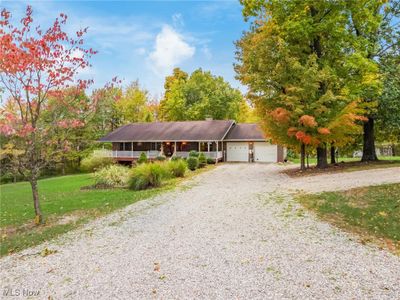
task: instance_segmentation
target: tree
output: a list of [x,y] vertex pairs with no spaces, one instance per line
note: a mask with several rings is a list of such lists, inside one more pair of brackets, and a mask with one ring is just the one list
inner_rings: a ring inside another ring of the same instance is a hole
[[107,83],[104,87],[97,89],[93,91],[91,97],[95,104],[94,113],[89,121],[89,125],[92,129],[96,140],[109,132],[114,130],[120,125],[121,121],[116,109],[116,103],[122,96],[122,90],[119,86],[114,84],[118,81],[117,78],[113,78],[112,83]]
[[[61,13],[50,28],[43,30],[38,26],[33,26],[32,9],[29,5],[19,27],[10,22],[11,14],[6,9],[1,10],[0,29],[0,80],[2,87],[10,96],[9,101],[16,110],[2,109],[2,118],[0,124],[0,132],[11,137],[18,149],[23,151],[19,161],[18,170],[30,183],[32,191],[35,214],[35,223],[43,223],[43,217],[41,212],[37,182],[41,170],[48,162],[48,158],[53,156],[56,152],[64,149],[65,143],[55,143],[47,138],[51,135],[48,124],[43,124],[42,114],[49,104],[50,97],[61,99],[60,95],[64,89],[74,85],[79,91],[85,88],[92,82],[88,80],[80,80],[75,78],[80,70],[89,66],[89,58],[97,52],[83,47],[84,42],[83,37],[88,29],[81,29],[76,34],[76,38],[69,36],[62,28],[66,24],[67,16]],[[54,120],[53,126],[69,127],[81,126],[80,121],[62,116],[60,120]],[[94,106],[89,102],[88,109]],[[64,105],[60,101],[57,105]]]
[[[400,43],[400,24],[398,21],[400,14],[400,1],[396,0],[385,1],[379,0],[359,0],[357,1],[345,1],[346,14],[348,22],[347,28],[351,37],[352,42],[349,49],[358,55],[358,60],[364,62],[358,64],[358,67],[354,68],[356,75],[365,74],[366,67],[370,70],[366,71],[371,75],[372,68],[377,77],[383,69],[377,67],[387,54],[399,51]],[[364,123],[363,132],[363,152],[362,161],[372,161],[377,160],[375,149],[375,121],[379,113],[377,109],[379,105],[381,91],[381,86],[370,84],[365,88],[365,84],[361,84],[359,96],[363,101],[364,106],[366,109],[367,122]]]
[[346,20],[342,16],[342,3],[334,1],[252,1],[242,0],[244,18],[254,16],[255,20],[252,24],[249,32],[245,33],[241,40],[237,42],[237,57],[238,63],[235,67],[239,79],[249,87],[249,97],[255,105],[262,122],[265,133],[277,143],[300,150],[302,159],[301,168],[305,168],[306,147],[317,148],[317,167],[322,168],[327,167],[327,143],[338,145],[347,142],[360,130],[358,121],[362,119],[363,112],[348,83],[351,82],[351,66],[358,62],[344,50],[347,46]]
[[140,88],[138,81],[134,81],[126,88],[121,97],[117,100],[115,105],[117,114],[120,118],[121,124],[126,124],[134,122],[150,122],[154,120],[150,107],[148,91]]
[[214,76],[209,72],[198,69],[191,74],[187,79],[182,72],[166,78],[166,91],[165,96],[160,105],[163,119],[169,121],[196,120],[203,120],[209,117],[215,119],[238,119],[240,108],[243,98],[239,90],[233,88],[221,77]]
[[396,53],[386,56],[380,60],[381,69],[384,77],[383,84],[383,91],[381,95],[378,99],[377,117],[376,118],[378,129],[378,139],[383,142],[387,142],[395,144],[400,142],[400,55]]
[[238,116],[237,121],[240,123],[259,123],[259,119],[257,115],[255,110],[247,100],[243,99],[240,103]]
[[71,87],[61,91],[55,96],[48,98],[47,104],[43,109],[40,119],[40,123],[47,132],[47,140],[59,145],[63,144],[64,149],[69,151],[61,151],[54,153],[51,157],[47,159],[47,164],[54,161],[54,167],[61,163],[61,174],[65,174],[67,165],[78,168],[81,159],[85,154],[84,150],[90,148],[97,136],[91,129],[89,125],[89,121],[93,116],[93,111],[90,107],[92,99],[87,96],[84,91],[75,87]]
[[164,87],[165,91],[164,93],[164,97],[160,103],[160,115],[161,119],[168,119],[168,111],[169,109],[167,103],[168,105],[167,99],[171,99],[171,89],[173,85],[174,84],[178,84],[179,82],[183,83],[187,81],[188,77],[188,74],[180,69],[181,68],[174,68],[173,73],[172,75],[166,77],[165,80]]

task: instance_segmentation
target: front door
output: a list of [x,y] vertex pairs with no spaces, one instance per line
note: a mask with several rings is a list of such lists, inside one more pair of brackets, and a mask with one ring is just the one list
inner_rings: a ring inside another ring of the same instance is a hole
[[170,142],[165,142],[167,143],[163,143],[164,155],[167,157],[171,157],[173,155],[174,151],[174,143]]

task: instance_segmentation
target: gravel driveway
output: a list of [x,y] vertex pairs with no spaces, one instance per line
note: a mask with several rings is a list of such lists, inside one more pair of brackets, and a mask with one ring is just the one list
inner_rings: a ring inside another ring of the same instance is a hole
[[[191,298],[224,299],[400,299],[400,258],[377,248],[360,244],[353,237],[317,220],[311,215],[303,212],[291,198],[290,191],[299,188],[322,190],[327,187],[340,187],[340,177],[347,188],[350,181],[355,185],[389,181],[400,181],[400,168],[359,172],[300,179],[291,179],[278,173],[282,166],[261,164],[224,164],[211,171],[198,176],[183,188],[130,206],[118,212],[90,223],[82,229],[71,232],[57,240],[0,260],[2,287],[39,291],[39,298],[48,299],[186,299]],[[45,257],[34,255],[46,246],[59,252]],[[365,176],[369,180],[356,181]]]

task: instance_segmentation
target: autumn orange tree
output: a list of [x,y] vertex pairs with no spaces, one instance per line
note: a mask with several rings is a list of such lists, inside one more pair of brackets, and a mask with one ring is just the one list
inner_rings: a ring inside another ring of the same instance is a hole
[[[1,87],[9,97],[8,99],[9,105],[3,105],[0,122],[0,133],[8,136],[21,152],[18,158],[18,171],[30,182],[33,198],[36,224],[43,223],[43,218],[40,206],[37,182],[41,169],[45,167],[49,160],[56,152],[65,150],[65,141],[55,141],[51,138],[53,129],[58,127],[67,128],[82,126],[84,120],[70,118],[71,114],[58,114],[50,122],[43,119],[43,112],[47,109],[49,104],[62,106],[78,113],[89,109],[94,105],[86,101],[78,102],[72,106],[67,103],[63,102],[62,91],[72,87],[78,91],[86,88],[92,82],[88,80],[81,80],[76,78],[79,71],[89,66],[89,58],[97,52],[84,47],[84,41],[83,37],[88,29],[82,29],[76,32],[76,37],[68,36],[62,27],[66,24],[67,16],[61,13],[55,20],[51,27],[46,30],[33,24],[32,9],[29,5],[19,25],[11,20],[11,13],[5,9],[1,10],[0,27],[0,79]],[[16,109],[6,109],[12,107]]]
[[[244,16],[254,18],[251,27],[237,43],[237,57],[238,63],[235,67],[239,79],[249,87],[249,96],[255,104],[266,134],[276,142],[289,147],[299,149],[301,153],[301,167],[305,168],[304,160],[306,147],[317,150],[317,167],[323,168],[327,166],[327,145],[340,145],[349,142],[354,134],[359,133],[363,113],[357,94],[352,91],[352,86],[361,86],[352,80],[354,66],[357,62],[356,55],[345,49],[349,49],[347,26],[340,1],[274,1],[252,1],[242,0]],[[372,81],[376,79],[367,72],[362,73]]]

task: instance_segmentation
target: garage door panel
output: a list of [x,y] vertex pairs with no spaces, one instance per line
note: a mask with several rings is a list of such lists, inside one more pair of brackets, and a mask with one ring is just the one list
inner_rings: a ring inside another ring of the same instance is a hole
[[254,161],[257,162],[277,162],[277,145],[272,145],[266,142],[255,142],[254,145]]
[[249,151],[248,143],[246,142],[228,142],[227,145],[227,161],[236,162],[246,162],[248,161]]

